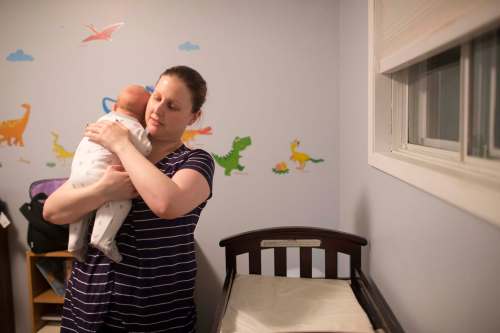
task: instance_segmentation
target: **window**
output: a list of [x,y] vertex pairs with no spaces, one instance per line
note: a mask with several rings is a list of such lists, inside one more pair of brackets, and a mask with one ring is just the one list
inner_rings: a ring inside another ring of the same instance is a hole
[[497,65],[500,61],[500,29],[493,32],[489,32],[457,47],[452,48],[392,74],[393,118],[405,119],[405,123],[393,123],[393,127],[401,127],[392,131],[401,133],[400,137],[395,140],[391,150],[403,153],[407,152],[420,153],[423,158],[430,156],[461,162],[454,167],[474,169],[478,175],[489,169],[491,174],[500,169],[500,116],[497,83],[500,74]]
[[460,82],[460,48],[455,48],[408,68],[408,143],[455,151],[459,151],[459,122]]
[[[500,226],[500,28],[500,8],[493,2],[481,3],[463,2],[464,10],[453,12],[454,2],[441,3],[443,11],[429,10],[426,15],[431,15],[433,28],[427,28],[425,17],[420,20],[415,19],[420,13],[398,6],[397,1],[383,0],[384,4],[371,0],[369,10],[369,44],[368,163],[383,171],[488,221]],[[419,5],[435,8],[435,2],[428,1]]]

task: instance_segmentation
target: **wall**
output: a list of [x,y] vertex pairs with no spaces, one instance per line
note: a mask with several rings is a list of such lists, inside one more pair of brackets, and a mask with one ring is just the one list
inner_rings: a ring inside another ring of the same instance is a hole
[[[197,286],[200,332],[207,332],[224,272],[224,253],[217,245],[220,239],[239,232],[264,227],[287,225],[303,225],[335,227],[338,208],[338,47],[338,1],[162,1],[158,0],[140,1],[0,1],[0,86],[2,90],[0,121],[21,118],[21,103],[30,103],[33,108],[24,135],[24,148],[0,143],[0,197],[6,200],[12,214],[13,224],[9,228],[12,274],[17,332],[28,332],[29,314],[25,261],[26,241],[26,222],[17,209],[27,199],[29,184],[38,179],[69,176],[70,160],[62,161],[54,156],[51,130],[59,134],[59,145],[72,152],[81,138],[85,124],[103,114],[102,101],[104,97],[115,97],[120,88],[129,83],[153,85],[161,71],[173,65],[184,64],[198,69],[208,82],[209,93],[203,118],[194,128],[212,126],[212,136],[199,136],[194,143],[210,152],[226,154],[235,136],[251,136],[253,144],[241,153],[244,173],[224,176],[221,167],[216,170],[213,197],[201,217],[196,233],[199,268]],[[326,162],[307,166],[304,172],[296,171],[290,160],[290,142],[296,138],[301,140],[300,150]],[[126,23],[112,35],[112,41],[80,42],[92,33],[84,26],[91,23],[99,29],[115,22]],[[33,57],[34,61],[12,62],[5,59],[19,48]],[[290,174],[276,175],[271,170],[279,161],[287,161]],[[185,51],[179,46],[188,41],[199,46],[199,50]]]
[[385,296],[406,331],[411,333],[474,332],[500,332],[500,318],[498,314],[500,291],[496,286],[500,272],[500,229],[484,221],[478,219],[432,196],[368,166],[367,161],[367,7],[366,1],[341,1],[339,20],[340,79],[339,91],[340,171],[339,184],[340,212],[339,223],[341,229],[363,235],[369,239],[370,244],[364,255],[372,277]]

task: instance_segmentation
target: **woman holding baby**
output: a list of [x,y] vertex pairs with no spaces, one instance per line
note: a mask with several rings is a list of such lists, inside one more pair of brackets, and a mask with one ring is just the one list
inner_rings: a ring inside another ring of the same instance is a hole
[[90,246],[83,262],[75,262],[66,291],[61,332],[195,332],[196,310],[193,298],[196,270],[194,231],[200,215],[212,193],[214,163],[209,153],[200,149],[191,150],[182,144],[181,137],[186,127],[194,123],[200,116],[207,90],[206,83],[198,72],[186,66],[168,68],[160,77],[147,103],[145,117],[145,123],[152,146],[152,152],[147,158],[137,150],[129,137],[128,129],[117,122],[100,122],[88,125],[84,133],[88,138],[114,153],[120,159],[122,167],[114,166],[109,168],[97,182],[86,187],[74,188],[66,182],[46,200],[43,217],[54,223],[63,224],[75,222],[110,201],[132,199],[132,209],[117,234],[115,240],[123,259],[118,263],[111,260],[96,248]]

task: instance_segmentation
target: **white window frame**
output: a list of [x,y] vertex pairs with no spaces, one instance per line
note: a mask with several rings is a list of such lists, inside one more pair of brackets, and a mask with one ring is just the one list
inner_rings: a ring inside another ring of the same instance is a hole
[[497,56],[499,52],[497,42],[495,41],[492,48],[493,56],[493,65],[490,73],[491,77],[491,89],[490,94],[491,98],[490,103],[490,117],[489,140],[489,152],[492,156],[496,157],[500,157],[500,148],[495,147],[495,118],[496,116],[495,111],[496,104],[500,102],[496,100],[496,91],[498,83],[496,79],[497,77],[496,70],[499,65],[497,62],[498,58]]
[[[463,93],[469,91],[470,43],[464,43],[464,39],[445,45],[441,45],[440,49],[462,45],[460,67],[461,95],[460,111],[459,152],[454,152],[436,148],[408,144],[407,86],[399,80],[393,80],[393,75],[379,73],[379,65],[377,51],[376,28],[378,23],[374,11],[374,0],[370,0],[369,9],[369,26],[368,97],[368,161],[370,165],[450,203],[500,227],[500,162],[467,156],[467,148],[468,126],[461,125],[469,122],[469,94]],[[429,56],[436,54],[434,50],[429,53]],[[432,45],[435,39],[428,42]]]

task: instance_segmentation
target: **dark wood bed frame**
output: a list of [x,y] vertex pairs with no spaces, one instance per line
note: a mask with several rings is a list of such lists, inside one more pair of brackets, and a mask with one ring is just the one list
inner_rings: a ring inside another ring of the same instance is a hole
[[[350,273],[351,287],[358,301],[365,311],[375,329],[381,329],[386,333],[405,333],[385,300],[375,284],[361,269],[361,247],[367,245],[367,240],[358,236],[342,232],[320,228],[302,227],[279,227],[252,231],[240,234],[221,240],[219,246],[225,247],[226,275],[222,293],[222,299],[218,305],[211,333],[219,333],[223,316],[225,312],[231,292],[232,284],[237,272],[236,261],[236,256],[245,253],[249,253],[249,274],[261,274],[261,250],[274,248],[274,266],[275,276],[286,276],[287,267],[286,252],[286,247],[300,247],[300,277],[307,278],[312,278],[312,248],[325,249],[325,278],[330,279],[338,278],[337,254],[340,252],[350,256]],[[280,245],[278,241],[283,241],[284,245]]]

